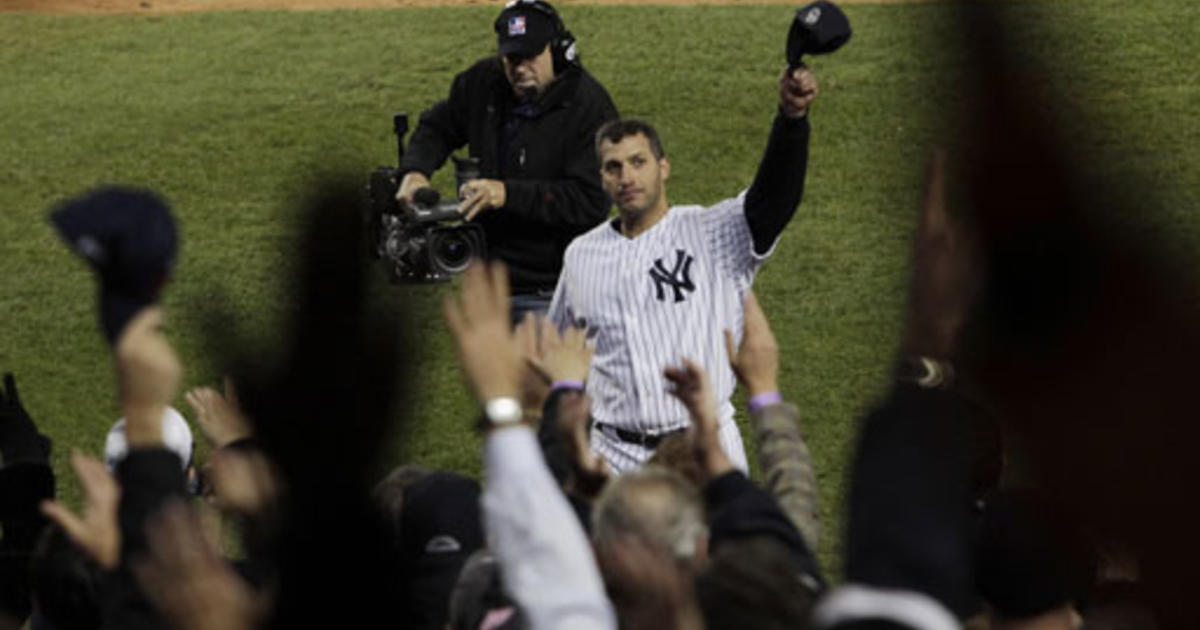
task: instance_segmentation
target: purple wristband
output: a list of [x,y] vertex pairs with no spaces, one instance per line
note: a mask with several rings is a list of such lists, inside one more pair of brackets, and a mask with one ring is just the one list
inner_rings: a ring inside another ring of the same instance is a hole
[[749,399],[749,409],[751,413],[757,413],[765,407],[775,404],[781,403],[783,400],[781,394],[777,391],[759,393]]
[[561,379],[553,383],[550,388],[550,391],[555,391],[561,389],[568,389],[582,391],[585,389],[583,381],[568,379]]

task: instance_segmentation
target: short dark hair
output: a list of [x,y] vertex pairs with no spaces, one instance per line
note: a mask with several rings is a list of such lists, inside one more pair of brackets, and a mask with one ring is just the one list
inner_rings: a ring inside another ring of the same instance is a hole
[[598,129],[595,136],[595,148],[597,156],[600,157],[600,149],[602,142],[607,141],[615,144],[628,137],[640,134],[645,136],[648,140],[652,151],[656,159],[662,159],[665,155],[661,141],[657,132],[653,126],[643,120],[630,118],[631,119],[615,119],[607,122]]
[[711,630],[733,630],[750,627],[766,630],[791,630],[807,628],[811,610],[820,593],[820,584],[803,570],[787,547],[777,539],[762,535],[727,540],[713,552],[709,566],[696,579],[697,597],[707,628]]

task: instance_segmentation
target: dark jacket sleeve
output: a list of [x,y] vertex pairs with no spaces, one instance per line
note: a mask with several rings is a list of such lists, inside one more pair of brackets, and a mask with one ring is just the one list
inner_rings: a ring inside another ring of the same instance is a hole
[[602,124],[618,117],[618,112],[607,92],[587,74],[580,78],[578,89],[569,106],[572,110],[570,124],[562,130],[563,154],[563,171],[561,176],[551,179],[506,179],[506,210],[527,220],[548,226],[573,228],[579,232],[592,228],[608,216],[609,201],[601,185],[599,161],[595,149],[594,134]]
[[862,427],[854,461],[846,546],[846,581],[873,587],[918,592],[933,598],[961,617],[974,607],[971,537],[971,500],[966,412],[961,400],[952,392],[899,384],[885,403],[870,414]]
[[440,101],[421,114],[416,128],[410,138],[399,168],[401,174],[415,170],[429,176],[441,167],[451,153],[468,143],[472,68],[456,76],[447,99]]
[[41,501],[55,498],[55,478],[51,467],[45,463],[21,462],[0,469],[0,523],[3,529],[3,539],[0,543],[0,619],[6,617],[18,624],[22,623],[30,613],[31,603],[28,577],[30,560],[38,537],[47,522],[38,509]]
[[799,531],[773,498],[739,471],[731,471],[709,482],[704,490],[705,500],[709,515],[710,543],[710,552],[715,552],[723,542],[734,539],[762,536],[768,536],[777,540],[787,547],[799,567],[824,585],[816,560]]
[[745,201],[745,214],[753,239],[755,252],[761,255],[767,253],[795,213],[802,199],[807,168],[810,127],[808,115],[795,120],[778,112],[774,120],[768,143],[753,183],[747,193]]
[[106,577],[102,585],[102,629],[149,630],[169,627],[145,598],[130,569],[130,562],[146,551],[146,525],[149,519],[171,499],[182,499],[185,495],[185,481],[179,457],[165,448],[133,449],[117,467],[117,475],[122,491],[118,513],[118,517],[122,539],[120,566]]

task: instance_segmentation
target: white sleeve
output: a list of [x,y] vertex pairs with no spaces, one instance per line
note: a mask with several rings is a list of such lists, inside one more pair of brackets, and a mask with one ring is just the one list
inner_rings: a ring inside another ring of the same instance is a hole
[[574,512],[549,473],[532,429],[522,426],[493,430],[487,437],[485,459],[487,478],[483,499],[484,519],[489,543],[498,560],[506,588],[528,617],[534,630],[569,628],[583,630],[612,630],[616,628],[615,614],[606,594],[591,548]]
[[555,325],[560,331],[570,324],[572,318],[568,304],[569,300],[567,294],[567,275],[565,267],[560,274],[553,297],[547,312],[547,319]]
[[721,261],[729,275],[744,282],[746,287],[767,258],[773,253],[775,244],[765,254],[758,254],[754,249],[753,237],[744,211],[746,191],[744,190],[735,197],[724,200],[704,210],[705,235],[715,259]]

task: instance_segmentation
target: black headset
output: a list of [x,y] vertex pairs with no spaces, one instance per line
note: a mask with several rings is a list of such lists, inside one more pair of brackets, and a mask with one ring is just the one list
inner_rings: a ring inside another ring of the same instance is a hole
[[561,73],[569,66],[576,66],[580,64],[575,38],[567,28],[558,13],[549,3],[542,0],[510,0],[494,22],[494,29],[497,34],[502,33],[507,24],[503,20],[507,11],[514,8],[526,8],[537,11],[550,18],[554,27],[554,33],[550,45],[555,73]]

